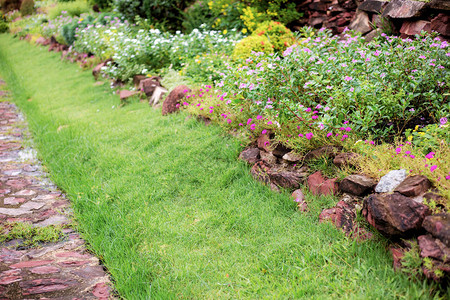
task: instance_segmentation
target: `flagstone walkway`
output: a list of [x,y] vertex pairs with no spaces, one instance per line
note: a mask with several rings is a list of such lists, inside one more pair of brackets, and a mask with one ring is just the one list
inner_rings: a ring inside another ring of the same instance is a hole
[[[61,238],[56,242],[39,243],[31,248],[27,246],[23,239],[0,240],[0,299],[113,299],[110,278],[94,255],[86,251],[85,243],[71,225],[71,214],[70,203],[51,181],[47,180],[47,175],[35,156],[35,151],[29,147],[29,134],[23,117],[14,104],[7,102],[0,102],[0,230],[0,235],[7,236],[8,228],[12,228],[14,223],[20,222],[30,224],[35,227],[57,226],[61,231]],[[1,89],[5,83],[0,80],[0,101],[6,100],[9,93]]]

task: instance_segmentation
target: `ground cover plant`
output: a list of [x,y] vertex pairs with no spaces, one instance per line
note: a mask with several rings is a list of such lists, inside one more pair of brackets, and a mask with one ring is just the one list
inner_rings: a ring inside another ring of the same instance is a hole
[[313,197],[307,193],[307,201],[311,203],[311,213],[297,213],[295,203],[285,194],[274,193],[251,178],[247,166],[235,158],[242,148],[239,140],[223,135],[221,128],[214,126],[206,127],[184,113],[162,118],[159,110],[149,109],[146,104],[136,102],[117,110],[118,97],[105,92],[105,87],[95,86],[90,72],[83,72],[75,65],[61,63],[58,55],[3,35],[0,39],[0,73],[11,89],[15,100],[26,114],[41,157],[51,172],[52,178],[71,198],[80,228],[94,250],[105,263],[112,275],[121,296],[134,299],[153,297],[166,298],[192,297],[197,298],[286,298],[290,297],[353,298],[431,298],[432,285],[409,281],[407,276],[393,272],[385,240],[378,235],[373,241],[359,243],[349,239],[330,224],[318,224],[317,215],[323,207],[331,207],[337,200],[332,197]]

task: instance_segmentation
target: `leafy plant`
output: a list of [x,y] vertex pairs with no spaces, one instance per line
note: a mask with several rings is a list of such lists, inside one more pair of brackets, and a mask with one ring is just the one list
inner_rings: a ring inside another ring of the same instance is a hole
[[34,5],[34,0],[22,0],[20,8],[21,15],[24,16],[30,15],[34,13],[35,10]]
[[89,3],[85,0],[74,0],[76,1],[66,2],[61,2],[57,3],[57,5],[49,9],[48,15],[49,19],[54,19],[58,17],[59,16],[64,15],[73,17],[76,16],[80,16],[81,14],[89,12],[91,8],[90,7]]

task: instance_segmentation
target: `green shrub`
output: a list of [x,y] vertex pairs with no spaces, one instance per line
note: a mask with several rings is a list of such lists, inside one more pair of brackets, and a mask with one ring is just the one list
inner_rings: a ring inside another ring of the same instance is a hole
[[254,32],[254,35],[263,36],[267,36],[269,40],[274,47],[274,51],[279,53],[283,51],[288,47],[294,44],[294,36],[292,32],[282,24],[280,22],[271,21],[265,22],[258,26]]
[[236,45],[232,55],[234,59],[238,59],[242,58],[243,59],[248,58],[254,52],[262,52],[268,54],[274,52],[274,47],[273,45],[266,36],[253,35],[247,37],[243,39],[238,43]]
[[198,28],[204,23],[209,29],[213,25],[214,21],[214,17],[212,16],[207,4],[203,1],[199,1],[194,3],[194,4],[187,8],[185,12],[182,12],[183,18],[182,27],[183,25],[184,32],[190,33],[193,29]]
[[75,0],[77,1],[69,2],[65,2],[59,3],[54,7],[50,9],[48,14],[49,18],[50,19],[54,19],[59,16],[63,14],[63,11],[67,12],[67,15],[72,16],[79,16],[83,13],[86,13],[90,11],[90,6],[87,1],[83,0]]
[[34,0],[23,0],[20,7],[20,11],[22,16],[25,16],[33,14],[35,9],[34,8]]
[[136,16],[147,19],[153,24],[158,27],[162,27],[172,31],[179,29],[181,25],[182,15],[182,11],[193,1],[185,0],[168,0],[164,1],[156,0],[115,0],[114,7],[120,14],[130,21],[135,21]]
[[113,3],[113,1],[111,0],[91,0],[92,5],[93,4],[95,4],[101,9],[106,9],[111,7]]
[[7,22],[5,17],[0,13],[0,33],[3,33],[8,31],[9,27],[8,23]]
[[19,10],[21,5],[21,1],[19,0],[0,0],[0,6],[1,8],[3,13],[7,13],[11,11],[18,10]]
[[85,19],[82,19],[71,23],[63,26],[61,32],[65,42],[68,45],[72,45],[76,39],[75,34],[76,36],[76,31],[79,27],[79,29],[85,28],[88,24],[92,24],[94,20],[93,16],[89,16]]

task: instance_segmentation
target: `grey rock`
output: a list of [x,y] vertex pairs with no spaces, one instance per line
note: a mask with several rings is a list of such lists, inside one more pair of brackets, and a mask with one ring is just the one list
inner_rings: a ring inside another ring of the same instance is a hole
[[395,19],[397,18],[402,19],[418,17],[420,16],[426,7],[426,3],[417,1],[405,0],[392,0],[385,8],[382,15],[383,17],[387,16]]
[[296,152],[291,151],[291,152],[286,153],[282,158],[287,161],[292,162],[297,162],[301,160],[302,158],[302,156],[298,154],[294,153]]
[[361,10],[357,10],[357,12],[354,17],[354,18],[351,23],[350,22],[349,28],[353,30],[361,33],[364,34],[371,31],[372,29],[369,17],[367,13]]
[[393,170],[391,171],[381,178],[379,182],[375,188],[375,192],[380,193],[390,192],[394,191],[395,188],[406,179],[407,175],[407,171],[403,169],[399,170]]

